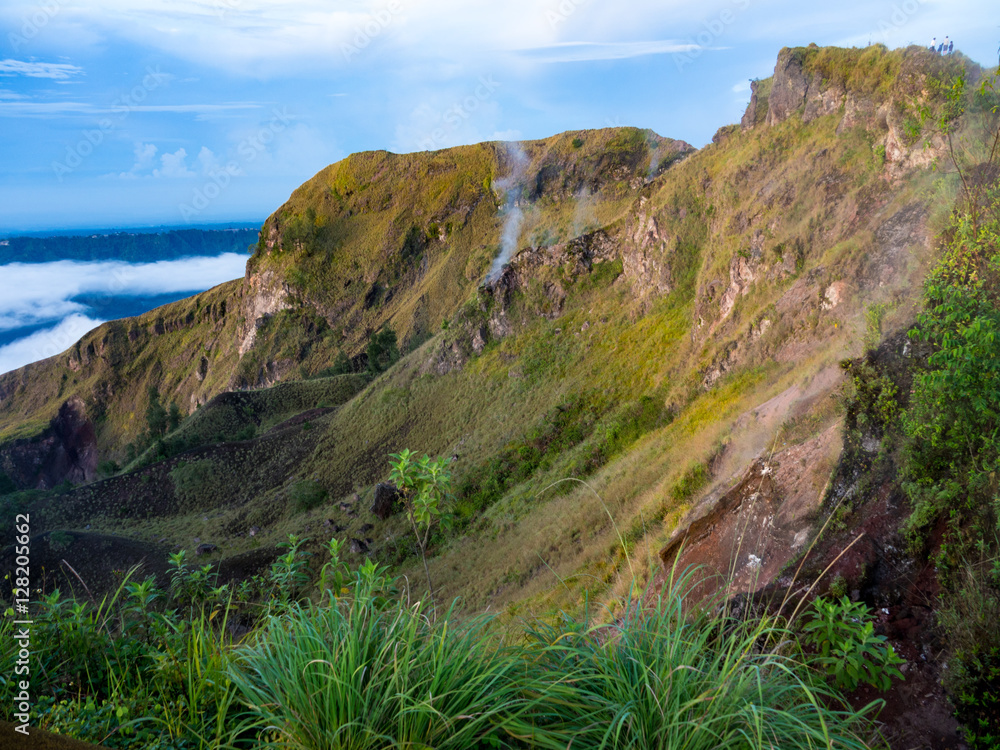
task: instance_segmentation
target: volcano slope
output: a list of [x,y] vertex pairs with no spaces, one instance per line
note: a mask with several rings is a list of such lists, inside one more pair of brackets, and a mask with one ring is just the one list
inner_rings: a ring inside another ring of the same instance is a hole
[[[5,512],[31,508],[34,533],[90,531],[147,543],[151,553],[212,543],[208,559],[231,565],[254,558],[295,532],[316,552],[333,533],[395,568],[420,587],[420,561],[405,518],[370,514],[373,486],[388,477],[387,455],[404,448],[453,458],[456,527],[432,538],[430,571],[441,597],[462,596],[463,607],[550,610],[620,593],[651,568],[659,550],[712,512],[758,457],[779,456],[774,493],[781,533],[768,552],[765,576],[774,575],[809,539],[841,447],[837,394],[844,378],[837,363],[912,321],[921,285],[957,192],[957,178],[942,173],[948,145],[932,124],[963,64],[974,78],[979,69],[959,56],[943,58],[918,48],[891,51],[877,45],[861,50],[802,48],[781,50],[773,78],[756,82],[742,123],[723,127],[702,150],[634,128],[571,132],[521,144],[488,143],[423,154],[362,153],[330,166],[305,183],[266,222],[244,278],[147,314],[102,325],[63,354],[0,377],[0,466],[8,478]],[[125,462],[127,445],[142,434],[149,386],[191,414],[172,436],[183,451],[159,461],[154,451],[114,477],[54,489],[23,467],[49,455],[53,421],[68,399],[78,399],[94,430],[90,445],[102,461]],[[405,354],[383,374],[326,375],[339,353],[363,370],[366,343],[384,326],[393,329]],[[91,565],[118,566],[111,548]],[[494,260],[506,249],[510,262],[491,275]]]

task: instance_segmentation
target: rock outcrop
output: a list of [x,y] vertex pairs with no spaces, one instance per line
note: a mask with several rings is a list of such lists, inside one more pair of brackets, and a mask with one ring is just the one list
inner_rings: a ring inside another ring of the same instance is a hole
[[382,520],[386,520],[398,510],[398,501],[401,499],[399,490],[393,484],[385,483],[380,483],[375,486],[374,493],[374,499],[370,509],[375,516]]
[[49,489],[64,482],[81,483],[91,481],[96,477],[98,460],[96,434],[93,422],[87,415],[83,399],[74,396],[63,403],[48,429],[35,439],[17,440],[7,444],[0,451],[0,471],[6,474],[18,489]]

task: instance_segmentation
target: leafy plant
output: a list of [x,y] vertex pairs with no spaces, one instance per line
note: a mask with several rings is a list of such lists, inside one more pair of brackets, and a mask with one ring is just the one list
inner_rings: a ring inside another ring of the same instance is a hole
[[835,682],[838,687],[853,691],[863,682],[884,691],[890,688],[892,677],[904,679],[897,666],[905,661],[896,655],[891,645],[886,643],[886,636],[874,635],[874,628],[867,606],[860,602],[854,604],[844,595],[841,599],[830,601],[820,598],[814,599],[812,616],[802,627],[805,642],[818,651],[817,663]]
[[217,576],[213,570],[213,566],[209,563],[200,567],[192,566],[187,563],[187,552],[183,549],[169,555],[170,577],[169,593],[174,602],[182,606],[191,606],[201,604],[210,601],[214,593],[225,594],[217,591],[214,586]]
[[451,517],[444,507],[445,503],[451,496],[451,474],[447,467],[447,459],[441,458],[434,460],[426,455],[419,459],[407,448],[399,453],[390,455],[390,481],[394,483],[401,494],[405,511],[420,550],[431,600],[434,601],[434,590],[427,562],[427,548],[431,532],[435,524],[450,524]]
[[300,538],[293,534],[289,534],[287,540],[278,544],[278,547],[287,550],[284,554],[280,555],[272,565],[270,571],[270,577],[273,587],[273,596],[276,601],[285,604],[295,601],[302,594],[310,579],[308,560],[310,553],[304,551],[300,548],[308,540]]

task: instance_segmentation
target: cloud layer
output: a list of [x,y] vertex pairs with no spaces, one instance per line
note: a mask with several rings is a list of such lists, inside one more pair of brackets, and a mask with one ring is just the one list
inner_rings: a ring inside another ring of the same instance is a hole
[[0,346],[0,374],[16,369],[32,362],[47,358],[65,351],[84,335],[105,321],[78,314],[72,314],[51,328],[39,331],[4,346]]
[[[176,292],[199,291],[243,275],[246,256],[234,253],[228,253],[215,257],[201,257],[141,264],[131,264],[123,262],[100,262],[84,263],[71,261],[31,264],[16,263],[0,266],[0,276],[3,280],[3,293],[0,297],[0,330],[9,330],[59,320],[75,315],[80,316],[88,310],[86,306],[74,300],[81,296],[151,296]],[[15,342],[9,346],[18,346],[22,342]]]

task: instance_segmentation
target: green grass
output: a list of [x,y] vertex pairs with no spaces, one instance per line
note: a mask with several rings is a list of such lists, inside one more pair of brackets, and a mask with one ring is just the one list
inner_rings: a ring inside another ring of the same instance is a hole
[[[725,747],[748,748],[832,746],[861,749],[873,703],[858,712],[849,708],[812,658],[797,647],[797,636],[769,618],[742,620],[685,605],[694,572],[672,578],[658,596],[626,597],[623,614],[612,627],[564,616],[548,623],[530,619],[505,632],[493,616],[459,617],[454,606],[436,611],[411,600],[398,581],[370,562],[351,574],[332,545],[323,578],[335,588],[318,592],[318,604],[299,599],[289,584],[308,560],[293,539],[288,554],[272,567],[269,582],[283,587],[273,599],[259,596],[269,585],[212,588],[211,577],[184,564],[183,555],[173,555],[174,584],[166,591],[130,572],[103,602],[71,601],[52,593],[37,604],[33,719],[40,727],[111,747],[192,748],[211,750],[263,747],[327,750],[397,747],[474,748],[626,748]],[[14,616],[10,610],[0,621],[4,655],[12,659]],[[2,719],[12,720],[14,680],[1,680]],[[249,622],[255,627],[241,642],[229,636],[229,622]]]

